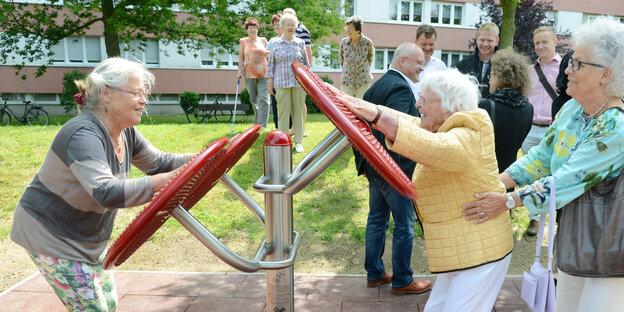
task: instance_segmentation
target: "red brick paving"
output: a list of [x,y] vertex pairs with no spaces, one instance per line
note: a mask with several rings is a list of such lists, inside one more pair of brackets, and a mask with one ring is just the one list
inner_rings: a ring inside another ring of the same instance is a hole
[[[119,300],[117,311],[159,311],[168,312],[215,311],[250,311],[266,312],[265,274],[221,273],[199,273],[114,271]],[[423,311],[429,292],[418,295],[395,296],[390,293],[390,284],[374,288],[367,288],[364,275],[323,275],[295,274],[295,311],[300,312],[313,311],[340,312],[408,311],[413,312]],[[39,273],[28,278],[0,294],[0,311],[59,312],[66,311],[50,287]],[[494,308],[494,312],[530,311],[520,298],[520,277],[507,277]],[[417,276],[418,279],[433,278]]]

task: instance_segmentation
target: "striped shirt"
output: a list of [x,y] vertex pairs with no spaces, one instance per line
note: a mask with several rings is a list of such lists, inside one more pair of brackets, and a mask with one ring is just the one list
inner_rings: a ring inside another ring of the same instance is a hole
[[112,232],[117,209],[141,205],[150,201],[154,195],[150,176],[129,179],[129,175],[131,164],[148,175],[170,171],[184,164],[188,158],[188,154],[171,154],[162,152],[149,143],[134,126],[123,130],[124,157],[120,163],[105,128],[90,111],[86,111],[65,124],[56,135],[40,168],[18,202],[15,212],[11,237],[13,241],[32,252],[63,259],[96,264],[104,251]]
[[300,87],[300,85],[296,79],[290,65],[296,61],[306,65],[308,65],[304,42],[300,39],[294,37],[292,41],[288,41],[281,37],[278,40],[272,41],[267,70],[266,78],[273,78],[273,84],[274,88],[283,88]]
[[296,30],[294,35],[295,37],[303,40],[306,46],[310,46],[311,44],[311,35],[307,28],[300,22]]

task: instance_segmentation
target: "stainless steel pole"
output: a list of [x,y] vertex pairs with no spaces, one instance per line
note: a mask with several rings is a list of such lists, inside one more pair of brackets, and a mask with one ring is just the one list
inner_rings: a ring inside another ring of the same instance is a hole
[[[265,224],[265,239],[270,249],[266,261],[278,261],[286,259],[293,244],[293,218],[292,195],[277,193],[265,193],[265,205],[266,209]],[[264,175],[266,179],[266,184],[273,185],[283,185],[292,171],[292,144],[289,135],[282,131],[273,131],[266,136],[264,143]],[[284,269],[266,271],[267,311],[294,312],[294,270],[292,265]]]

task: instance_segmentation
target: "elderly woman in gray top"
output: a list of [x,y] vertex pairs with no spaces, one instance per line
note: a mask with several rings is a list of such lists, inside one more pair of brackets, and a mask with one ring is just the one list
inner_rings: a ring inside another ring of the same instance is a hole
[[[112,272],[103,270],[102,263],[104,252],[112,231],[117,209],[145,204],[165,185],[190,158],[191,154],[171,154],[162,152],[149,143],[134,126],[140,122],[149,92],[154,83],[154,76],[142,64],[119,58],[109,58],[98,65],[85,80],[76,83],[82,93],[75,96],[82,113],[66,123],[57,133],[40,168],[18,202],[15,212],[11,238],[27,250],[31,258],[68,310],[114,311],[117,304],[117,296]],[[145,173],[145,177],[129,179],[130,163]]]

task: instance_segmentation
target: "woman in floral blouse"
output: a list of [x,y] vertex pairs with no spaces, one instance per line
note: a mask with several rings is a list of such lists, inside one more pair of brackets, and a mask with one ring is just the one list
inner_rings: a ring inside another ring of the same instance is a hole
[[342,38],[339,51],[339,60],[342,68],[341,87],[342,91],[352,96],[363,99],[363,95],[370,86],[372,80],[372,76],[370,70],[373,54],[373,45],[372,41],[361,33],[363,19],[359,16],[353,16],[347,19],[345,29],[349,37]]
[[[532,216],[548,212],[550,184],[547,177],[554,177],[556,185],[556,208],[560,209],[583,194],[604,179],[618,177],[624,166],[624,103],[621,98],[624,94],[624,40],[624,25],[605,18],[599,18],[595,22],[581,26],[574,35],[575,51],[565,71],[569,79],[567,93],[572,97],[561,110],[539,145],[500,174],[500,178],[507,188],[521,186],[517,191],[504,194],[487,192],[476,194],[477,201],[464,205],[466,219],[481,223],[518,206],[525,206]],[[624,305],[624,277],[602,278],[573,276],[560,270],[558,274],[557,297],[557,311],[617,311]],[[580,262],[593,255],[579,255]],[[579,226],[579,230],[592,227],[587,224]]]

